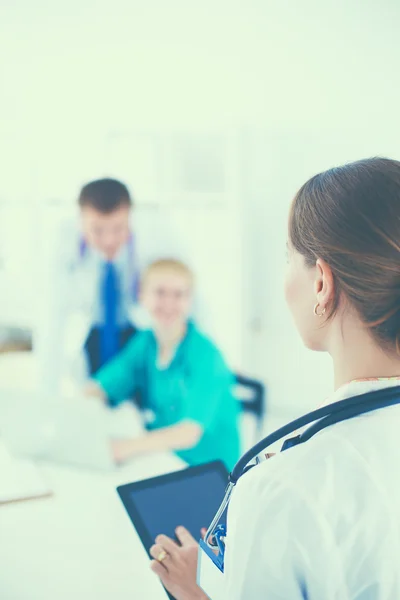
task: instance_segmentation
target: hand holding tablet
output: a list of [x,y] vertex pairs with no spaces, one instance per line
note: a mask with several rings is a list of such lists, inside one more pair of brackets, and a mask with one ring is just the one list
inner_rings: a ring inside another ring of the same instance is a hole
[[[165,475],[121,486],[117,490],[128,514],[148,554],[162,563],[170,560],[162,552],[168,553],[171,544],[176,544],[177,549],[183,540],[188,547],[188,555],[191,553],[197,557],[197,542],[203,534],[202,530],[209,525],[223,497],[228,480],[228,473],[222,462],[216,461],[211,463],[192,467]],[[179,527],[184,527],[188,532],[182,531],[182,540],[176,530]],[[161,549],[155,557],[157,546]],[[160,543],[163,539],[167,549]]]

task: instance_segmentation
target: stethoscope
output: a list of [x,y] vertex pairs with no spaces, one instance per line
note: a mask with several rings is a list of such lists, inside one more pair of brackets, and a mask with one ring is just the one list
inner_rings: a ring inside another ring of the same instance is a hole
[[[234,488],[240,478],[253,467],[260,463],[256,458],[271,445],[310,424],[310,426],[300,434],[285,440],[281,452],[305,442],[324,429],[333,425],[359,416],[364,414],[400,403],[400,386],[395,386],[366,393],[333,403],[313,411],[293,421],[265,437],[244,454],[235,465],[230,475],[224,498],[204,538],[200,543],[202,550],[206,551],[222,572],[225,547],[226,527],[219,523],[228,506]],[[218,556],[213,552],[218,549]],[[256,463],[248,464],[252,461]]]

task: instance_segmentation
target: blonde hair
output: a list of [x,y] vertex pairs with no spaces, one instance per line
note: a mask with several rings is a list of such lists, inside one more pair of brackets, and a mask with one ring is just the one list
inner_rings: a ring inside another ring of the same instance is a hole
[[194,284],[194,275],[192,271],[186,264],[181,261],[174,259],[159,259],[149,264],[144,271],[141,278],[141,285],[143,286],[150,275],[157,272],[165,272],[167,271],[184,276],[189,282],[192,288]]

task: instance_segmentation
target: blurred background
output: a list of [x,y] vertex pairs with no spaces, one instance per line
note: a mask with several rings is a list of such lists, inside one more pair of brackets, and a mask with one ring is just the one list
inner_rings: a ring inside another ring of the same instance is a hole
[[[400,159],[400,86],[398,78],[400,6],[396,0],[337,2],[259,0],[235,1],[133,0],[75,0],[52,2],[25,0],[1,3],[0,14],[0,161],[0,239],[1,339],[3,350],[33,348],[33,356],[41,350],[35,344],[35,333],[42,323],[45,286],[37,284],[53,250],[55,225],[74,215],[79,188],[86,180],[107,176],[124,179],[133,193],[137,210],[150,224],[154,215],[171,222],[191,252],[201,292],[212,307],[216,339],[233,368],[266,382],[270,414],[297,414],[319,402],[332,390],[328,358],[305,351],[295,332],[281,293],[285,267],[286,220],[290,202],[299,186],[313,173],[350,160],[378,154]],[[6,376],[20,379],[20,370],[14,361]]]
[[[295,192],[313,174],[345,162],[376,155],[400,159],[400,4],[398,0],[245,0],[1,0],[0,13],[0,399],[15,402],[11,389],[23,392],[22,419],[16,421],[18,440],[28,438],[44,378],[39,364],[50,370],[42,343],[52,326],[48,299],[54,282],[50,270],[62,224],[77,217],[77,199],[81,186],[91,179],[110,177],[125,180],[135,200],[133,220],[139,219],[150,233],[155,220],[174,230],[194,268],[199,292],[212,313],[211,332],[234,371],[264,383],[268,407],[261,428],[270,429],[322,403],[332,390],[329,357],[304,350],[285,304],[283,291],[288,211]],[[66,464],[65,456],[54,466],[16,463],[1,445],[0,454],[0,512],[0,596],[6,600],[93,600],[130,600],[145,588],[147,598],[167,598],[148,568],[148,558],[117,497],[116,486],[183,468],[184,463],[171,454],[136,459],[126,467],[102,472]],[[66,450],[93,450],[86,441],[87,399],[78,398],[82,418],[62,425],[68,435]],[[105,459],[112,461],[106,435],[98,442]],[[39,428],[40,444],[55,433]],[[14,502],[50,495],[55,497],[33,502]]]

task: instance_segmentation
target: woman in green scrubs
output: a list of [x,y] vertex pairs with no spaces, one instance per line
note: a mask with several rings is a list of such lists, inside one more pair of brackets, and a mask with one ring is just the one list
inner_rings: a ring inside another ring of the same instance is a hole
[[137,438],[113,441],[114,459],[120,463],[139,454],[151,452],[173,451],[190,465],[198,464],[218,459],[222,460],[229,470],[239,457],[238,404],[232,393],[234,383],[232,375],[219,351],[210,339],[201,333],[189,318],[192,306],[193,286],[193,275],[183,263],[171,260],[163,260],[155,262],[147,269],[142,281],[142,303],[152,318],[153,330],[139,332],[116,358],[100,370],[87,387],[86,393],[103,397],[114,407],[138,393],[141,399],[147,433]]

